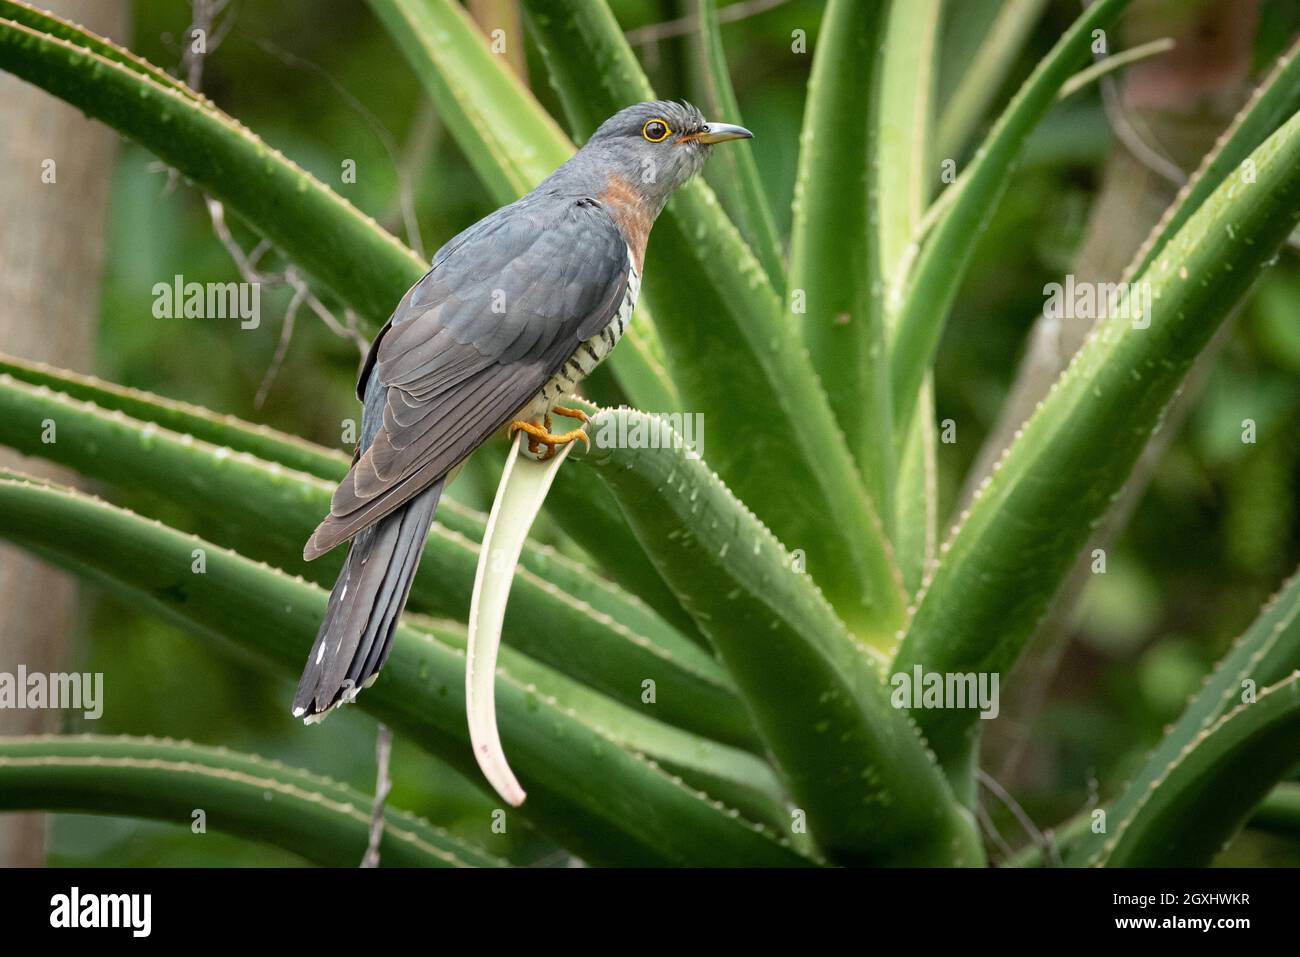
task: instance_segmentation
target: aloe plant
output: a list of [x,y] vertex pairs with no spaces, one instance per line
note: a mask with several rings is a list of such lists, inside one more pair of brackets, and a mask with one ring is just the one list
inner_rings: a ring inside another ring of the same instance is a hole
[[[13,810],[41,809],[127,815],[233,834],[272,844],[320,864],[336,866],[356,863],[366,848],[372,812],[368,796],[324,778],[249,755],[162,739],[75,735],[0,738],[0,809]],[[503,867],[505,862],[408,813],[386,808],[380,860],[391,866],[456,867]]]
[[[534,463],[514,444],[490,515],[447,501],[438,514],[389,665],[356,704],[501,797],[552,843],[597,864],[984,865],[975,798],[981,724],[977,707],[937,708],[898,691],[917,675],[1004,679],[1200,352],[1300,221],[1300,91],[1295,57],[1280,62],[1124,277],[1151,289],[1149,310],[1102,321],[940,547],[933,387],[935,354],[978,234],[995,212],[1030,137],[1060,96],[1109,66],[1084,71],[1098,31],[1111,31],[1125,0],[1091,3],[1012,97],[958,177],[935,194],[944,153],[958,160],[1042,3],[1014,3],[991,24],[957,108],[936,103],[939,2],[829,0],[813,49],[790,237],[783,237],[752,158],[738,153],[715,194],[697,181],[670,203],[649,246],[645,301],[630,338],[588,392],[592,449]],[[73,468],[108,490],[132,489],[134,512],[16,472],[0,472],[0,534],[195,633],[251,651],[271,673],[293,674],[311,640],[340,557],[304,565],[300,550],[348,464],[345,454],[218,413],[0,355],[0,444]],[[125,50],[15,0],[0,0],[0,64],[139,142],[231,209],[340,301],[378,323],[421,271],[420,259],[364,214],[179,81]],[[1294,578],[1227,657],[1129,786],[1114,789],[1100,830],[1085,821],[1061,834],[1059,854],[1071,864],[1203,863],[1251,817],[1294,830],[1294,795],[1275,788],[1297,761],[1297,587]],[[654,93],[605,0],[521,0],[528,28],[564,114],[553,118],[453,0],[369,0],[490,196],[504,203],[530,188],[613,110]],[[358,858],[370,820],[366,799],[355,790],[253,758],[166,741],[71,738],[0,740],[0,801],[6,809],[72,810],[171,819],[207,801],[213,825],[333,864]],[[389,863],[497,865],[488,834],[469,842],[389,807],[379,852]],[[698,83],[711,108],[736,110],[714,2],[693,5]],[[529,536],[543,510],[582,548],[560,552]],[[703,457],[682,436],[680,414],[701,413],[708,427]],[[180,505],[197,519],[203,538],[164,523]],[[1190,822],[1213,818],[1198,843],[1172,841]]]

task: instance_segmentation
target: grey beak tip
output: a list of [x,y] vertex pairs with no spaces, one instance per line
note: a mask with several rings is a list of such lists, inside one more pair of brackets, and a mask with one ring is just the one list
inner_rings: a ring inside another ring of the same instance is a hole
[[755,136],[751,131],[743,127],[724,123],[708,122],[700,136],[701,141],[711,145],[717,143],[741,139],[751,139]]

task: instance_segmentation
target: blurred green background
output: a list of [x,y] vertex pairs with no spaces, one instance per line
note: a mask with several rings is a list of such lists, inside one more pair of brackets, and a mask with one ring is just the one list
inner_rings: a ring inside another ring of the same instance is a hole
[[[1091,576],[1075,610],[1055,624],[1058,667],[1027,683],[1005,681],[1003,715],[992,730],[984,767],[1021,801],[1040,828],[1059,822],[1119,785],[1200,683],[1204,674],[1300,559],[1295,493],[1300,462],[1300,258],[1290,249],[1240,313],[1108,557],[1106,574]],[[203,90],[216,103],[394,232],[409,239],[401,213],[399,168],[409,169],[423,255],[494,208],[391,42],[361,0],[236,0],[220,20],[229,31],[204,64]],[[152,318],[152,285],[178,274],[195,282],[238,280],[231,258],[215,237],[200,195],[135,145],[123,144],[114,173],[96,372],[109,380],[200,404],[343,448],[339,423],[358,414],[352,391],[358,348],[302,309],[285,357],[260,406],[255,399],[276,353],[289,289],[263,290],[261,328],[238,332],[235,324]],[[1095,88],[1056,110],[1038,134],[994,222],[978,242],[977,257],[944,339],[936,375],[938,418],[955,424],[956,442],[939,447],[944,516],[958,503],[963,479],[995,422],[1043,301],[1043,286],[1072,269],[1090,235],[1113,227],[1120,245],[1133,224],[1096,222],[1090,215],[1104,190],[1117,187],[1105,168],[1119,150]],[[351,708],[319,727],[305,728],[288,714],[292,685],[88,589],[74,668],[105,672],[109,707],[98,723],[71,719],[65,731],[166,735],[253,752],[343,780],[369,792],[373,787],[375,722]],[[790,54],[791,31],[803,29],[814,45],[821,0],[789,0],[722,26],[744,123],[757,132],[752,148],[782,228],[786,230],[809,57]],[[182,865],[297,864],[291,855],[209,832],[199,853],[187,827],[63,814],[54,819],[51,864]],[[473,836],[521,864],[564,864],[548,844],[516,825],[506,836],[484,833],[492,802],[456,773],[399,739],[394,750],[392,802]],[[192,11],[184,0],[135,0],[132,48],[176,72]],[[637,48],[660,95],[689,98],[693,82],[688,38],[674,35]],[[967,18],[986,16],[989,0],[949,3],[948,41],[940,65],[940,107],[963,75]],[[1077,13],[1078,4],[1050,2],[1000,96],[1002,103]],[[1294,2],[1261,2],[1250,76],[1279,51],[1300,17]],[[1300,864],[1300,850],[1251,832],[1236,841],[1223,858],[1232,864]],[[625,30],[672,20],[687,12],[686,0],[612,0]],[[1210,139],[1232,114],[1220,103],[1185,103],[1176,112]],[[539,98],[559,114],[534,50],[528,49],[529,76]],[[1013,847],[1024,840],[1004,808],[990,803],[992,817]],[[452,492],[483,507],[484,485],[470,478]],[[203,534],[198,518],[168,508],[165,521]],[[356,160],[356,183],[340,182],[340,163]],[[1255,444],[1240,441],[1245,417],[1258,423]],[[1153,3],[1147,19],[1177,18]],[[233,224],[245,250],[255,240]]]

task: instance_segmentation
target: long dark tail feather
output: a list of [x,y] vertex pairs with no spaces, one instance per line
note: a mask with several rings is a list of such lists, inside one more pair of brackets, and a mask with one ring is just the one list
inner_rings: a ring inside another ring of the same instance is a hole
[[326,612],[294,697],[293,715],[310,720],[349,700],[375,679],[388,657],[397,620],[405,604],[444,484],[440,480],[383,520],[357,534],[331,594]]

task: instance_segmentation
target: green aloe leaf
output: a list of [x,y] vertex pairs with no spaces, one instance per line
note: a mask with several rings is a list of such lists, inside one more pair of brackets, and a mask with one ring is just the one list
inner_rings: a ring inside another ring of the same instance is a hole
[[[613,736],[552,703],[544,692],[500,676],[497,691],[505,742],[532,797],[522,813],[549,836],[595,863],[781,865],[808,863],[783,837],[685,784],[644,755],[625,749]],[[223,639],[255,653],[287,676],[297,674],[327,602],[324,590],[201,540],[68,490],[9,477],[0,479],[0,534],[52,561],[121,592],[132,600],[205,637]],[[357,699],[359,706],[472,777],[475,771],[465,723],[464,653],[403,625],[397,631],[390,659],[378,682]]]
[[[783,252],[772,211],[751,150],[716,150],[711,165],[709,182],[716,184],[728,213],[763,266],[769,280],[779,295],[784,294],[786,284]],[[731,82],[719,25],[716,0],[693,0],[696,32],[692,34],[699,95],[696,104],[708,117],[717,117],[731,123],[743,125],[743,119]]]
[[[641,600],[681,633],[701,644],[707,643],[630,532],[614,498],[602,484],[583,481],[579,470],[569,470],[558,475],[547,498],[547,510],[559,520],[566,536],[597,558],[604,575]],[[593,406],[586,410],[591,414],[597,409]]]
[[[641,607],[642,602],[680,631],[685,629],[695,641],[703,641],[623,523],[615,504],[600,486],[579,486],[561,476],[547,500],[568,536],[592,554],[606,574],[625,589],[623,593],[605,588],[604,580],[540,544],[530,543],[523,553],[524,568],[544,578],[639,632],[651,627]],[[270,428],[149,393],[0,353],[0,372],[22,382],[46,387],[141,421],[154,423],[178,433],[336,483],[346,474],[350,458],[342,453]],[[439,524],[474,541],[480,541],[487,517],[451,499],[444,499],[439,510]]]
[[[936,55],[941,3],[937,0],[893,0],[888,5],[883,24],[883,48],[879,55],[879,72],[875,82],[874,124],[877,147],[873,202],[878,212],[876,226],[883,277],[890,282],[907,258],[907,249],[914,241],[929,199],[934,178],[931,151]],[[896,317],[887,312],[887,320],[891,325]]]
[[[964,152],[973,132],[981,121],[1010,72],[1029,34],[1047,6],[1047,0],[1001,0],[993,4],[984,4],[984,9],[992,10],[995,14],[941,114],[937,126],[937,152],[939,157],[957,159]],[[982,12],[974,3],[966,6],[957,15],[976,13]]]
[[[1300,838],[1300,784],[1285,782],[1276,786],[1251,812],[1248,824],[1251,828],[1294,839]],[[1056,851],[1050,855],[1052,865],[1061,864],[1062,848],[1068,852],[1082,836],[1090,831],[1093,820],[1092,812],[1084,812],[1053,829],[1050,836]],[[1003,867],[1043,867],[1045,848],[1037,844],[1029,844],[1003,862]]]
[[1146,59],[1168,52],[1176,47],[1176,41],[1167,37],[1154,40],[1120,51],[1112,53],[1075,74],[1063,85],[1058,93],[1058,100],[1064,100],[1073,96],[1108,74],[1118,71]]
[[[898,157],[880,155],[883,104],[880,76],[889,6],[846,0],[829,0],[815,49],[805,111],[793,210],[789,304],[845,439],[888,534],[893,528],[894,457],[882,295],[885,271],[881,241],[879,178]],[[864,91],[869,91],[866,122],[844,122],[859,110]]]
[[[617,572],[624,589],[612,588],[606,580],[545,546],[531,542],[522,555],[525,569],[631,629],[653,639],[665,619],[678,630],[688,629],[693,641],[703,641],[617,514],[617,506],[601,487],[579,486],[561,476],[548,500],[554,505],[568,535],[594,555],[607,572]],[[346,474],[349,461],[346,455],[273,429],[138,390],[0,353],[0,372],[22,382],[42,386],[126,415],[237,452],[242,452],[336,483]],[[451,499],[440,503],[439,525],[476,542],[481,540],[487,517]],[[643,603],[650,605],[654,613],[647,615]],[[283,561],[296,562],[286,551]],[[452,615],[451,609],[433,609]],[[32,434],[22,433],[30,443]]]
[[957,293],[974,248],[974,241],[987,223],[1009,181],[1011,171],[1030,133],[1056,102],[1057,92],[1087,55],[1096,30],[1104,30],[1114,22],[1129,0],[1099,0],[1088,7],[1035,69],[993,127],[965,174],[966,182],[932,230],[910,274],[890,344],[892,392],[896,436],[906,435],[922,382],[937,349],[945,318]]
[[932,375],[928,374],[922,385],[916,414],[913,418],[900,455],[897,485],[897,518],[894,537],[894,546],[905,587],[910,596],[918,592],[926,571],[937,557],[938,537],[938,497],[937,432],[935,418]]
[[1295,840],[1300,839],[1300,784],[1288,782],[1277,786],[1254,811],[1249,822],[1250,827]]
[[646,427],[646,417],[630,410],[600,412],[591,422],[594,450],[574,463],[590,466],[612,488],[638,537],[717,650],[745,696],[763,738],[820,847],[840,863],[979,864],[983,855],[970,815],[960,807],[926,747],[903,711],[893,707],[880,677],[881,656],[849,635],[794,557],[731,493],[701,460],[671,446],[673,434],[666,420],[660,422],[661,449],[627,449],[601,440],[601,434]]
[[[571,156],[575,149],[563,131],[537,103],[519,76],[505,64],[504,57],[492,52],[483,34],[461,5],[443,0],[368,0],[369,5],[419,76],[440,116],[497,203],[513,202]],[[505,37],[507,43],[522,43],[522,37]]]
[[219,414],[202,407],[119,385],[98,378],[0,353],[0,374],[19,382],[65,394],[71,398],[91,403],[108,412],[121,412],[132,419],[161,426],[171,431],[239,452],[244,452],[270,462],[336,483],[347,473],[349,458],[343,453],[265,426],[244,421],[232,416]]
[[[1126,303],[1130,305],[1100,323],[1004,455],[945,544],[938,564],[926,585],[894,667],[940,673],[1007,673],[1098,518],[1118,491],[1196,356],[1300,220],[1300,118],[1298,114],[1257,149],[1240,171],[1223,183],[1167,244]],[[974,712],[923,710],[913,713],[945,765],[969,754]]]
[[172,75],[107,39],[96,35],[70,22],[62,20],[28,4],[14,0],[0,0],[0,18],[22,25],[36,32],[50,35],[87,49],[104,58],[116,62],[150,80],[170,88],[187,97],[206,103],[205,98]]
[[[735,808],[753,820],[784,830],[788,825],[787,797],[771,766],[752,753],[721,744],[660,722],[653,717],[655,702],[643,702],[636,707],[624,705],[569,678],[504,644],[499,650],[498,675],[518,686],[533,687],[558,707],[580,715],[585,722],[600,729],[624,747],[641,754],[682,778],[686,783]],[[468,636],[465,624],[418,615],[407,617],[412,627],[461,652],[468,648]]]
[[[372,798],[332,780],[255,756],[165,739],[86,735],[70,736],[0,737],[0,811],[57,811],[147,818],[189,827],[196,809],[203,810],[205,827],[277,846],[324,866],[357,866],[368,846]],[[385,826],[379,849],[381,865],[414,867],[500,867],[506,862],[405,811],[389,806],[384,809]]]
[[[873,184],[874,224],[878,240],[884,335],[896,324],[898,304],[889,293],[900,287],[910,263],[934,179],[931,152],[933,106],[940,13],[939,0],[893,0],[885,14],[884,37],[873,107],[876,150]],[[938,505],[936,445],[932,381],[927,375],[917,396],[918,409],[898,450],[897,479],[893,492],[896,515],[891,538],[907,592],[914,595],[936,548]],[[892,405],[887,394],[877,399],[892,428]],[[882,447],[893,450],[888,427],[879,435]],[[893,460],[888,452],[877,453],[883,467]],[[886,371],[879,373],[882,390],[888,363],[882,358]]]
[[[0,374],[0,444],[62,464],[102,481],[152,492],[211,517],[214,530],[283,567],[328,587],[342,563],[342,550],[311,563],[301,562],[301,546],[326,510],[336,479],[324,480],[153,425]],[[654,678],[662,689],[659,717],[719,739],[742,744],[753,743],[753,730],[723,670],[705,651],[613,584],[548,549],[528,547],[515,586],[516,615],[506,625],[506,638],[518,647],[625,702],[638,703],[641,679]],[[412,593],[412,607],[462,619],[467,615],[484,520],[473,511],[445,503],[431,531]]]
[[[1278,683],[1300,668],[1300,572],[1288,579],[1207,677],[1204,686],[1148,757],[1140,771],[1105,810],[1108,820],[1126,818],[1141,804],[1152,785],[1204,733],[1234,707],[1255,700],[1259,689]],[[1080,866],[1099,863],[1107,842],[1107,829],[1098,828],[1092,812],[1082,813],[1056,829],[1053,838],[1058,855],[1066,864]],[[1007,861],[1008,866],[1042,866],[1042,848],[1031,845]],[[1278,803],[1266,807],[1262,805],[1257,813],[1266,817],[1273,811],[1284,821],[1291,803],[1284,784],[1274,791]]]
[[1110,821],[1112,832],[1099,862],[1110,867],[1174,867],[1207,866],[1218,851],[1239,831],[1254,809],[1286,774],[1300,762],[1300,673],[1260,691],[1256,701],[1235,707],[1189,744],[1142,795],[1130,814]]
[[378,324],[388,317],[393,305],[425,269],[418,257],[364,214],[210,103],[153,78],[153,74],[96,52],[96,48],[79,43],[105,43],[69,25],[62,32],[73,39],[64,39],[9,20],[0,19],[0,67],[56,96],[140,143],[222,202],[365,317]]
[[[479,28],[460,5],[452,0],[368,0],[370,6],[402,51],[461,149],[497,203],[509,203],[528,191],[573,154],[574,146],[502,57],[492,52]],[[666,370],[663,351],[656,333],[651,304],[642,304],[621,345],[607,361],[627,399],[644,408],[667,411],[681,408],[678,392]],[[508,43],[523,43],[523,37],[505,38]]]
[[1147,271],[1168,242],[1213,193],[1216,188],[1280,125],[1300,109],[1300,40],[1297,40],[1279,60],[1221,136],[1214,150],[1207,154],[1201,166],[1180,192],[1177,201],[1170,206],[1141,248],[1127,272],[1126,280]]
[[[759,263],[706,186],[697,180],[678,190],[657,222],[648,248],[644,287],[653,297],[657,327],[685,406],[705,416],[708,459],[733,491],[790,547],[807,550],[809,572],[853,631],[883,645],[892,640],[903,615],[904,590],[878,515],[870,501],[816,374]],[[523,0],[526,17],[575,134],[585,136],[615,110],[655,96],[606,3],[587,0]]]
[[1082,865],[1103,862],[1118,833],[1117,824],[1134,815],[1156,785],[1191,747],[1231,710],[1255,700],[1259,690],[1276,684],[1300,669],[1300,573],[1288,580],[1208,677],[1206,683],[1175,724],[1167,732],[1132,781],[1106,809],[1109,826],[1105,832],[1095,833],[1090,829],[1079,831],[1066,845],[1065,862]]

